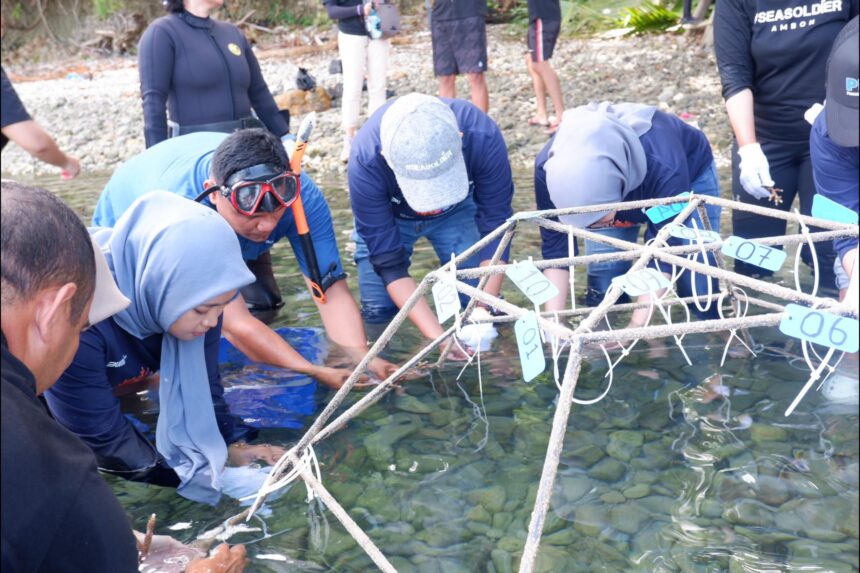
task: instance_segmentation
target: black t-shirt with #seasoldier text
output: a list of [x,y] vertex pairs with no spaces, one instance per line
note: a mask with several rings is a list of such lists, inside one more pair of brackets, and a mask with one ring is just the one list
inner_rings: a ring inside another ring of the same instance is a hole
[[756,136],[763,141],[808,142],[810,126],[804,119],[803,114],[812,104],[822,102],[825,97],[825,64],[835,37],[846,23],[858,13],[858,0],[720,0],[716,3],[714,22],[715,49],[722,85],[722,96],[727,99],[747,88],[753,93]]

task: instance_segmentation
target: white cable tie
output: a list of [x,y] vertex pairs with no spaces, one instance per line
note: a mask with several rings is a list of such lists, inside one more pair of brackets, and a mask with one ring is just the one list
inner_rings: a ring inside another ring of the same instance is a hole
[[[707,312],[710,308],[712,303],[713,287],[711,277],[704,275],[708,286],[708,297],[707,302],[704,307],[699,304],[696,280],[697,274],[693,269],[688,269],[690,273],[690,280],[692,288],[693,301],[697,309],[703,313]],[[690,219],[701,254],[703,258],[703,264],[710,267],[707,254],[698,226],[695,219]],[[692,253],[687,257],[694,263],[698,253]]]
[[[800,226],[802,235],[803,235],[809,248],[813,264],[813,287],[810,296],[816,296],[819,284],[820,277],[820,273],[818,265],[817,253],[808,228],[800,215],[796,207],[793,211]],[[798,244],[795,255],[794,277],[795,283],[795,287],[798,292],[803,293],[800,283],[800,269],[801,255],[803,244]]]
[[[575,292],[575,267],[573,264],[568,267],[569,273],[570,296],[571,302],[571,310],[576,310]],[[571,259],[575,256],[574,248],[575,242],[574,236],[571,228],[569,226],[568,235],[568,254]]]

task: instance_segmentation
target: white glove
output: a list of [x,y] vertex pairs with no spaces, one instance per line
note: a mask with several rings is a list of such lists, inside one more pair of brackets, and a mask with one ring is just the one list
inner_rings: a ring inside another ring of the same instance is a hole
[[746,192],[758,199],[770,198],[771,194],[765,187],[773,187],[775,183],[770,176],[768,160],[762,151],[759,143],[752,143],[743,146],[738,149],[738,154],[740,158],[740,182]]
[[475,350],[487,351],[491,349],[492,340],[498,336],[498,333],[491,323],[480,323],[478,324],[471,324],[463,325],[460,331],[459,340],[471,348]]

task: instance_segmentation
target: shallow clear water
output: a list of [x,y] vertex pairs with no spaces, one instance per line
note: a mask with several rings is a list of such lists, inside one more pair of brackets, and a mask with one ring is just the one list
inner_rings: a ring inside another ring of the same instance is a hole
[[[592,406],[573,406],[538,562],[539,571],[856,571],[858,567],[858,479],[860,464],[857,406],[830,403],[820,392],[811,392],[790,419],[782,414],[809,375],[798,346],[772,328],[752,332],[768,349],[755,359],[728,359],[723,368],[719,364],[724,342],[717,336],[687,336],[683,342],[693,366],[666,340],[665,355],[641,342],[615,370],[612,389],[604,400]],[[322,465],[323,482],[400,571],[509,571],[518,567],[557,398],[551,368],[528,385],[521,380],[512,328],[505,328],[481,361],[480,382],[477,366],[468,367],[458,380],[460,365],[429,372],[389,395],[315,449]],[[299,484],[268,504],[272,514],[250,524],[262,530],[235,535],[230,542],[246,542],[252,571],[369,571],[373,565],[330,513],[305,502],[305,488]],[[159,515],[159,534],[178,522],[191,522],[191,527],[172,534],[187,541],[238,512],[238,503],[228,498],[213,508],[183,500],[172,490],[108,479],[139,529],[153,511]],[[319,325],[319,321],[302,286],[289,247],[277,247],[273,252],[287,307],[278,324]],[[52,186],[87,218],[105,177]],[[601,354],[585,359],[576,396],[585,400],[603,392],[607,366]],[[340,233],[351,228],[347,197],[337,176],[322,180]],[[389,358],[404,361],[422,345],[411,326],[395,339]],[[537,233],[526,232],[515,241],[515,257],[539,253]],[[531,209],[530,177],[525,172],[518,177],[517,209]],[[415,276],[437,266],[429,245],[416,251]],[[287,429],[263,431],[265,441],[288,444],[301,434]],[[839,375],[857,380],[856,357],[844,359]],[[136,409],[144,421],[155,421],[150,404],[143,402]],[[317,407],[331,397],[327,391],[316,391]],[[503,290],[510,300],[518,300],[512,285]],[[788,285],[793,280],[788,270],[777,278]],[[281,555],[288,561],[261,559],[259,555]],[[339,234],[345,262],[346,234]]]

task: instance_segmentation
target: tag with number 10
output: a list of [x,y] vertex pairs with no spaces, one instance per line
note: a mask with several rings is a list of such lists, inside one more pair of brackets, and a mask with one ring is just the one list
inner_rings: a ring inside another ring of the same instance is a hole
[[522,261],[507,266],[505,273],[529,299],[534,305],[541,305],[558,295],[558,290],[531,261]]
[[544,371],[546,364],[543,347],[536,315],[533,311],[529,311],[526,315],[517,320],[515,324],[515,331],[524,380],[528,383]]

